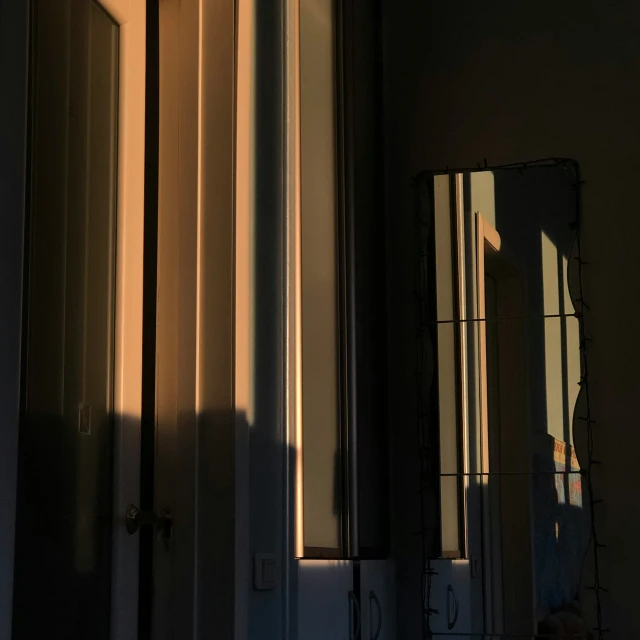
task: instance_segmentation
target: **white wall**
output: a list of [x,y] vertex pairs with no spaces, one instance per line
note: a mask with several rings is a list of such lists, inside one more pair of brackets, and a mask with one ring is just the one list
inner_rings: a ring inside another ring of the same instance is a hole
[[[590,358],[597,428],[595,447],[603,465],[595,484],[605,501],[598,521],[604,543],[602,579],[612,594],[605,602],[606,625],[612,628],[614,638],[628,638],[640,635],[635,579],[640,566],[635,537],[640,525],[640,495],[635,491],[632,471],[639,463],[640,430],[636,428],[638,391],[640,387],[640,334],[635,327],[640,305],[634,288],[640,260],[636,245],[640,224],[635,185],[640,164],[638,114],[640,110],[640,42],[637,36],[640,6],[631,0],[608,3],[542,0],[532,3],[459,1],[455,3],[415,0],[400,3],[384,0],[387,197],[389,250],[401,259],[391,277],[406,284],[390,289],[393,327],[411,336],[412,314],[410,310],[413,255],[401,249],[411,238],[413,219],[408,181],[419,169],[476,165],[486,157],[490,165],[553,156],[573,157],[580,162],[584,180],[584,255],[590,262],[587,291],[592,312],[587,318],[588,332],[593,341]],[[402,388],[410,383],[411,343],[391,347],[391,413],[399,420],[413,420],[413,406],[402,399]]]
[[27,3],[14,0],[1,0],[0,5],[0,84],[2,96],[0,103],[0,297],[1,303],[0,310],[0,640],[9,639],[11,630],[11,609],[13,585],[13,561],[17,460],[21,318],[23,254],[22,246],[24,215],[25,175],[27,34]]
[[[250,84],[246,87],[249,104],[238,104],[238,109],[249,108],[250,130],[246,131],[248,183],[244,189],[238,175],[237,191],[247,197],[247,247],[249,324],[247,328],[247,363],[248,439],[244,467],[236,457],[237,471],[236,482],[244,484],[245,494],[236,494],[236,500],[246,499],[247,503],[236,507],[246,509],[248,557],[239,559],[248,574],[236,577],[236,583],[246,587],[246,621],[236,620],[236,639],[288,638],[288,603],[287,581],[292,550],[286,529],[285,462],[288,455],[284,400],[285,328],[283,320],[285,264],[284,255],[286,200],[284,173],[286,124],[283,119],[285,82],[284,31],[285,23],[284,4],[245,0],[239,6],[251,29],[250,48],[243,52]],[[273,553],[277,562],[279,579],[275,590],[258,591],[253,588],[252,563],[254,554]]]

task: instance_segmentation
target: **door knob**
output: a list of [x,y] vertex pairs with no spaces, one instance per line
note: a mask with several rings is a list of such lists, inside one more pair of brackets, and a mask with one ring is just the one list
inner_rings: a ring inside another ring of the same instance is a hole
[[125,525],[128,533],[132,535],[136,533],[141,526],[153,526],[166,546],[171,538],[172,530],[172,516],[169,508],[165,508],[158,514],[152,511],[148,511],[142,510],[132,503],[127,508],[125,515]]

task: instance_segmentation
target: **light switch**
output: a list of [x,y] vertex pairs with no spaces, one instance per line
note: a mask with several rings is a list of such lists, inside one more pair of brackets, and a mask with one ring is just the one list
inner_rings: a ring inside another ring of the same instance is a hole
[[481,558],[477,556],[472,556],[470,564],[471,566],[471,578],[473,579],[480,578],[482,569],[481,568]]
[[91,435],[91,406],[86,404],[80,404],[78,410],[78,432],[83,435]]
[[254,555],[254,589],[259,590],[272,590],[276,588],[278,576],[277,565],[275,554],[262,553]]

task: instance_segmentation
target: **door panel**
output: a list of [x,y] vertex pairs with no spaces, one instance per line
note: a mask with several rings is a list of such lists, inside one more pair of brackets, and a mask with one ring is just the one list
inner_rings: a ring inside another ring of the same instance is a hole
[[0,191],[2,195],[2,232],[0,236],[0,299],[3,303],[0,319],[0,431],[3,440],[0,449],[0,594],[0,638],[9,638],[11,633],[12,603],[17,475],[20,392],[23,280],[23,244],[25,219],[24,210],[27,179],[26,163],[27,89],[25,81],[28,65],[29,3],[3,2],[0,23],[0,79],[4,96],[11,97],[0,101]]
[[[495,588],[494,602],[503,604],[495,613],[505,633],[522,634],[532,633],[534,626],[534,601],[533,548],[531,536],[531,494],[530,477],[526,474],[497,476],[489,483],[492,526],[492,569]],[[528,395],[525,383],[527,379],[526,326],[523,321],[512,320],[497,322],[487,321],[487,363],[490,465],[496,471],[510,473],[530,470],[531,450],[527,415]],[[521,318],[525,316],[522,278],[509,263],[495,264],[488,261],[485,281],[486,315],[488,320],[499,318]]]
[[[14,591],[14,639],[40,636],[109,638],[111,555],[113,422],[114,398],[116,178],[119,28],[97,4],[88,0],[41,0],[34,4],[32,41],[31,204],[28,229],[27,298],[25,320],[25,372],[22,395]],[[35,616],[32,603],[39,603]]]
[[[500,328],[495,320],[497,316],[497,303],[496,280],[485,271],[484,285],[486,328],[486,374],[488,428],[489,466],[492,473],[499,474],[502,470],[500,406],[500,396],[499,389],[500,379],[498,366],[499,358],[499,336]],[[502,500],[503,478],[499,475],[492,475],[487,480],[487,493],[490,535],[488,542],[490,549],[491,600],[493,605],[492,618],[492,632],[504,632],[503,581],[503,554],[502,525],[503,521]],[[520,478],[510,478],[511,483],[518,482]]]

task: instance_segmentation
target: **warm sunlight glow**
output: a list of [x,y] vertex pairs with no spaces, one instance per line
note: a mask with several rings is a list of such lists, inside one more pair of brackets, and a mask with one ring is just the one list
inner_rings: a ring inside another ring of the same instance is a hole
[[[547,412],[547,432],[557,439],[573,443],[570,422],[579,390],[578,382],[580,377],[579,334],[578,320],[574,317],[558,318],[553,317],[544,320],[545,381]],[[566,283],[567,259],[543,230],[541,236],[543,307],[545,315],[570,314],[573,310],[569,297]]]

